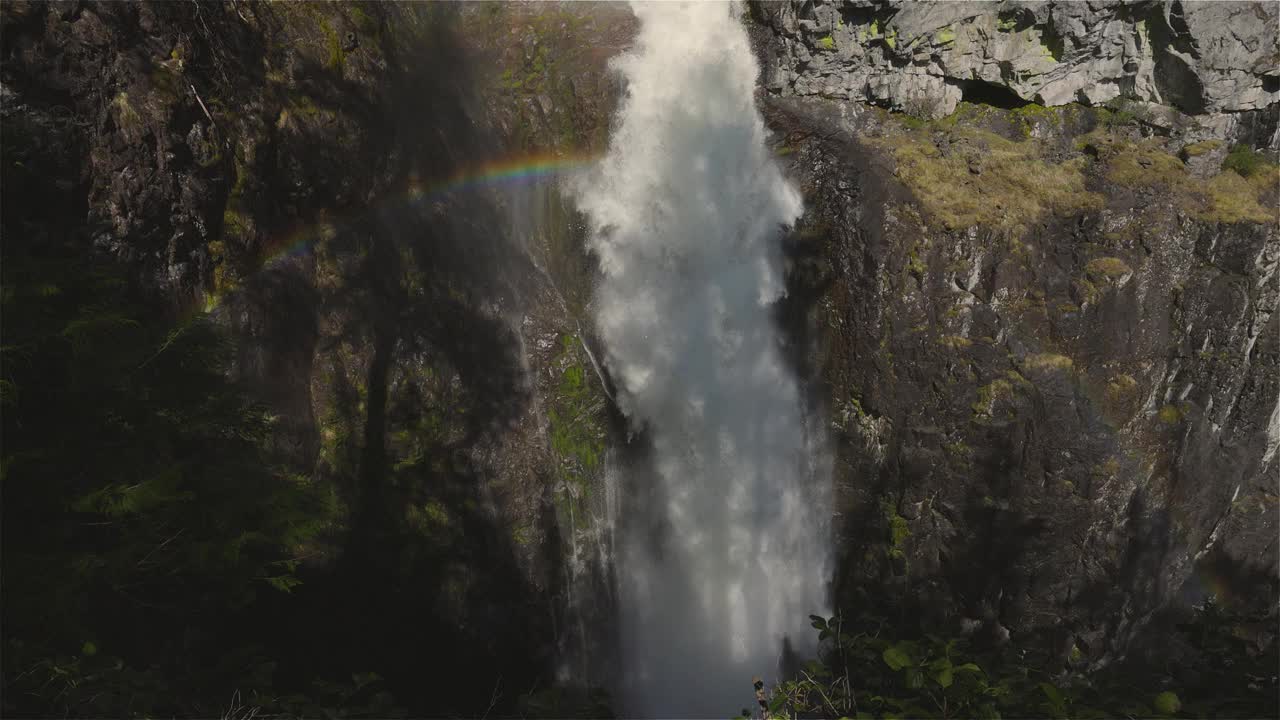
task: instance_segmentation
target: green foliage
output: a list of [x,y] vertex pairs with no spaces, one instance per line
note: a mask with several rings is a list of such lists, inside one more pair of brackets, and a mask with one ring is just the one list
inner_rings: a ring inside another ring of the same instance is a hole
[[1256,174],[1268,164],[1265,154],[1253,150],[1250,146],[1243,144],[1238,144],[1233,146],[1221,165],[1224,170],[1232,170],[1241,176],[1247,178]]
[[[201,654],[198,645],[173,645],[169,638],[189,633],[196,618],[216,617],[246,606],[260,593],[287,592],[298,586],[297,559],[327,526],[335,508],[332,496],[305,479],[275,467],[265,446],[276,420],[226,379],[227,345],[218,327],[199,316],[174,329],[143,307],[136,293],[108,263],[93,263],[83,255],[17,242],[5,244],[4,277],[5,344],[0,354],[7,404],[4,416],[4,485],[6,510],[3,552],[5,572],[26,579],[24,593],[6,595],[3,620],[8,632],[6,695],[40,699],[58,713],[102,715],[124,711],[168,713],[166,689],[174,680],[156,667],[136,669],[126,657]],[[169,670],[185,665],[175,657],[161,665]]]
[[[885,618],[864,613],[852,621],[841,615],[826,618],[811,614],[811,625],[820,632],[819,659],[801,663],[791,677],[775,684],[766,695],[767,718],[1015,718],[1022,717],[1089,718],[1174,716],[1211,717],[1274,717],[1277,707],[1274,676],[1275,643],[1269,653],[1261,653],[1241,639],[1241,629],[1267,615],[1226,611],[1210,602],[1195,612],[1189,623],[1178,626],[1178,634],[1199,653],[1191,662],[1189,677],[1205,677],[1199,687],[1172,687],[1165,657],[1153,664],[1129,662],[1109,665],[1091,674],[1065,669],[1032,643],[1020,647],[1011,645],[980,649],[966,640],[916,633],[895,637]],[[1072,666],[1078,668],[1083,657],[1077,646],[1072,653]]]
[[[884,631],[884,619],[866,616],[853,623],[838,615],[830,618],[810,616],[823,642],[821,659],[804,663],[795,678],[777,684],[768,695],[768,718],[823,717],[893,718],[960,717],[999,717],[1015,687],[1010,683],[994,683],[968,653],[962,642],[929,636],[910,640],[892,640]],[[1025,680],[1017,689],[1029,693]]]
[[1175,693],[1169,691],[1165,691],[1158,694],[1155,698],[1153,704],[1155,709],[1159,714],[1167,716],[1177,715],[1181,708],[1181,702]]
[[576,527],[587,520],[585,505],[590,489],[590,480],[602,465],[605,448],[605,436],[598,417],[604,406],[602,398],[584,362],[588,362],[579,346],[580,340],[574,335],[563,335],[559,362],[564,368],[548,414],[551,448],[557,456],[557,474],[559,482],[557,500],[565,519]]
[[818,39],[818,44],[822,49],[830,51],[835,49],[835,42],[831,34]]

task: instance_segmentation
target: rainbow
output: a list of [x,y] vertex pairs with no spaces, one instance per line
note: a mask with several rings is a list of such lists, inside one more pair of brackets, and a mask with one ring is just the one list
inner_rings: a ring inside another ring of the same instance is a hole
[[[375,205],[366,207],[344,219],[330,220],[303,226],[266,243],[254,272],[260,272],[290,259],[306,255],[323,235],[330,234],[342,226],[370,213],[405,205],[420,205],[455,193],[468,192],[509,184],[560,176],[588,167],[599,159],[599,155],[582,153],[566,155],[543,154],[497,160],[462,168],[446,179],[426,183],[412,178],[403,189],[392,193]],[[235,288],[207,294],[199,313],[209,313],[216,309]]]

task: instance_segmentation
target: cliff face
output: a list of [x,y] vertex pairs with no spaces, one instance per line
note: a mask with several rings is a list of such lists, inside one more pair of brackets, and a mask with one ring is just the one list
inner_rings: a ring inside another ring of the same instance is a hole
[[1033,102],[1050,107],[1078,103],[1097,106],[1118,100],[1169,106],[1187,114],[1215,116],[1203,119],[1222,133],[1240,121],[1229,114],[1265,109],[1280,100],[1280,45],[1277,38],[1278,10],[1274,4],[1257,2],[1084,3],[1080,2],[922,3],[853,1],[847,2],[796,2],[761,8],[781,42],[765,67],[765,85],[782,94],[856,100],[935,117],[948,116],[962,99],[995,98],[1005,102]]
[[[6,251],[38,253],[53,227],[77,251],[138,280],[155,311],[180,330],[193,315],[207,315],[228,331],[233,378],[273,413],[273,460],[340,499],[338,524],[303,560],[287,618],[268,625],[263,642],[288,646],[290,673],[325,672],[326,655],[378,672],[422,713],[482,714],[498,676],[505,676],[503,706],[513,712],[520,694],[548,680],[563,657],[586,662],[584,636],[608,608],[598,528],[604,453],[616,426],[589,355],[590,329],[579,322],[591,288],[579,222],[555,191],[554,178],[509,186],[491,181],[600,146],[615,91],[603,62],[625,44],[631,21],[626,9],[588,5],[540,7],[348,4],[11,3],[3,7],[3,110],[6,168]],[[424,676],[458,691],[432,699],[421,689]],[[335,616],[360,618],[317,634]]]
[[[1254,173],[1221,169],[1228,146],[1206,128],[1274,145],[1275,96],[1274,25],[1245,19],[1276,10],[1259,6],[1153,6],[795,3],[756,7],[762,56],[778,63],[765,73],[779,154],[804,185],[807,212],[791,241],[794,263],[790,317],[808,319],[803,335],[818,348],[805,362],[821,380],[837,440],[842,562],[838,603],[915,608],[945,625],[994,638],[1042,637],[1066,663],[1097,667],[1116,659],[1161,606],[1231,587],[1275,587],[1277,523],[1276,448],[1280,433],[1277,316],[1277,175],[1274,153],[1234,152],[1269,161]],[[1155,112],[1028,105],[1001,99],[1102,103],[1122,93],[1213,114],[1154,122]],[[976,82],[1000,88],[981,97],[1010,109],[961,102]],[[1163,85],[1167,69],[1180,56],[1189,68],[1179,89]],[[935,121],[890,114],[866,102],[949,116]],[[1197,37],[1200,11],[1223,13],[1223,23]],[[1231,22],[1251,25],[1227,43]],[[1156,19],[1175,27],[1155,32]]]

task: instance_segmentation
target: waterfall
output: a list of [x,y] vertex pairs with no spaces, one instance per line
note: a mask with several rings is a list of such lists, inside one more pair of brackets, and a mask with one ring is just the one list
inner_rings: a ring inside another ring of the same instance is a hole
[[620,710],[628,716],[725,717],[752,704],[752,675],[774,679],[785,637],[798,650],[814,650],[807,615],[825,610],[829,480],[815,423],[803,409],[798,383],[783,359],[770,305],[782,295],[780,234],[803,210],[799,192],[784,179],[765,142],[767,133],[753,96],[758,69],[744,29],[728,3],[634,3],[641,27],[633,50],[614,61],[627,85],[605,159],[572,188],[580,207],[587,213],[603,276],[595,294],[594,311],[608,366],[619,388],[618,404],[652,444],[652,472],[631,468],[618,530],[617,569],[622,672]]

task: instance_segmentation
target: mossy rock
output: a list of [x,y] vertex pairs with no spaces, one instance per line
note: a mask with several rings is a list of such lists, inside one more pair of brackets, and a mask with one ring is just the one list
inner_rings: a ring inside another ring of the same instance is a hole
[[1133,270],[1124,260],[1114,257],[1101,257],[1090,260],[1086,265],[1085,271],[1093,283],[1114,283],[1121,282],[1132,274]]

